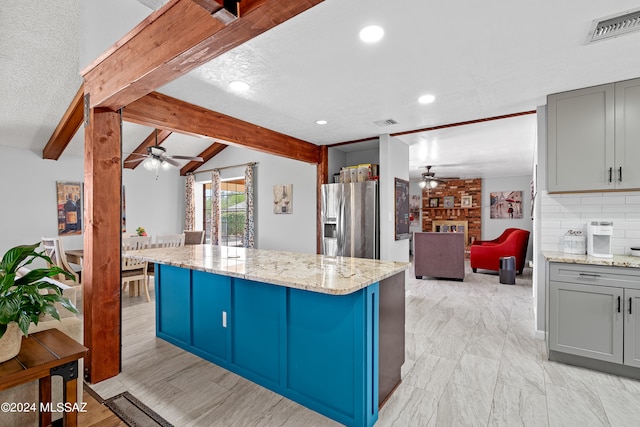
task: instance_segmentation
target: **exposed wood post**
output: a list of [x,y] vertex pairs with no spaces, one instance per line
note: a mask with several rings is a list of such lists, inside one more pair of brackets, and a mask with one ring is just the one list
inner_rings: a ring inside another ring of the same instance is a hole
[[84,200],[85,200],[84,233],[83,288],[84,344],[89,350],[85,359],[85,380],[95,383],[114,376],[120,372],[121,364],[121,307],[120,300],[121,242],[121,190],[122,186],[121,151],[121,121],[119,112],[101,109],[92,109],[89,113],[89,122],[85,129]]
[[324,145],[319,147],[320,158],[317,167],[317,253],[321,254],[321,245],[323,237],[322,223],[321,200],[322,200],[321,185],[328,183],[328,146]]

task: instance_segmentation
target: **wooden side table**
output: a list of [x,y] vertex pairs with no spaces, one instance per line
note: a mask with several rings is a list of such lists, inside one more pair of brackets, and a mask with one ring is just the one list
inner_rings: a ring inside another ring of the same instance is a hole
[[[88,349],[75,341],[57,329],[51,329],[31,334],[27,337],[23,337],[20,353],[14,358],[0,364],[0,391],[38,379],[39,383],[39,403],[51,403],[52,398],[51,387],[51,376],[58,375],[63,378],[63,392],[65,408],[63,412],[63,426],[77,426],[77,396],[78,360],[86,355]],[[50,426],[52,422],[51,405],[49,405],[48,410],[39,412],[40,426]],[[39,404],[37,409],[41,410],[41,405]],[[67,407],[73,410],[66,411]]]

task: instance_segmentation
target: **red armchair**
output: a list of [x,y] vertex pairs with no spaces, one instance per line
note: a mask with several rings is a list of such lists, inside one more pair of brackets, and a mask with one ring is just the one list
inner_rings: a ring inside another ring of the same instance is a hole
[[515,228],[508,228],[496,239],[487,241],[477,240],[473,242],[470,248],[470,264],[473,272],[477,272],[477,268],[498,271],[501,257],[511,256],[515,256],[516,260],[516,269],[518,274],[522,274],[525,262],[530,232],[526,230]]

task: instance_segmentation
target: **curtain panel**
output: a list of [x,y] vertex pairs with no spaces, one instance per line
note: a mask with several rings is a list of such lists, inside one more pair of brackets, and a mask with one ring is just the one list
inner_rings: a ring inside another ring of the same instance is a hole
[[245,176],[246,210],[243,240],[243,246],[249,248],[254,248],[254,233],[255,229],[254,220],[254,164],[247,164],[245,171]]
[[211,238],[211,244],[215,245],[219,245],[221,224],[220,197],[221,196],[220,185],[221,181],[220,176],[220,171],[216,169],[212,173],[212,199],[211,222],[211,228],[210,232]]
[[185,218],[185,230],[189,231],[194,230],[195,226],[195,177],[192,173],[186,176],[186,181],[185,196],[186,200],[185,207],[186,205]]

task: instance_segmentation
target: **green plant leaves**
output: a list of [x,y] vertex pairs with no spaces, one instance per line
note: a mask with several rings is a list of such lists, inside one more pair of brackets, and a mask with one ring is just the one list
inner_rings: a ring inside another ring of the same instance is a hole
[[40,243],[32,245],[21,245],[10,249],[5,253],[0,262],[0,338],[4,333],[7,324],[13,321],[17,322],[25,337],[31,323],[37,324],[42,314],[48,314],[60,321],[60,316],[54,304],[58,303],[75,314],[79,312],[68,298],[63,297],[61,288],[54,283],[43,280],[48,277],[52,277],[62,274],[68,278],[73,279],[71,274],[56,266],[34,269],[29,271],[21,277],[17,277],[17,272],[20,268],[30,264],[36,259],[41,259],[52,265],[51,259],[42,253],[35,251]]

